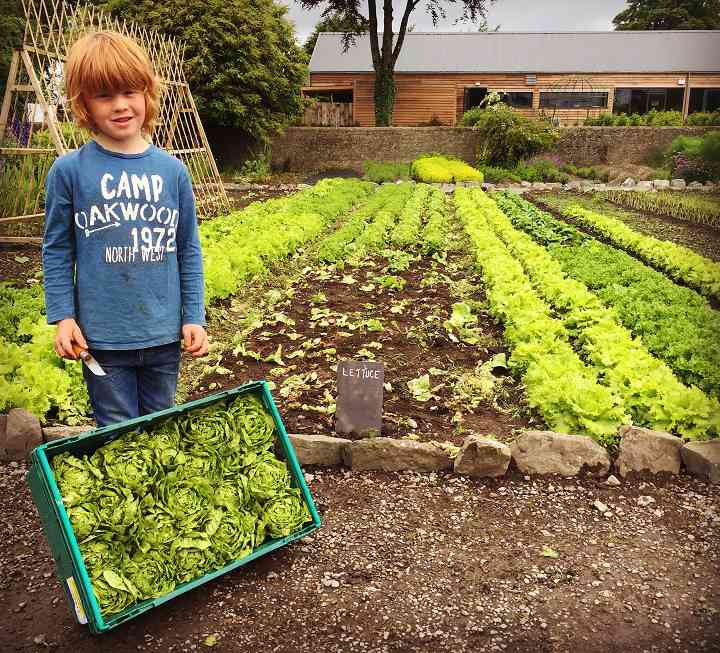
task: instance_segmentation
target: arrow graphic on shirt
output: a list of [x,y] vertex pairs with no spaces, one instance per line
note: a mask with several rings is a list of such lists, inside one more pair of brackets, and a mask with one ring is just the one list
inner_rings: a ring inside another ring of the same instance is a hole
[[87,238],[88,237],[93,233],[104,229],[121,226],[119,222],[115,222],[117,223],[112,223],[94,229],[90,229],[86,228],[84,231]]

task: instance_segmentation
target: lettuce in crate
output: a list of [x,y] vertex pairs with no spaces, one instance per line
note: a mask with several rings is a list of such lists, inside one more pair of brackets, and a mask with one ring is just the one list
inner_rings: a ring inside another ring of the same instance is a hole
[[258,397],[248,393],[229,402],[194,410],[175,420],[169,419],[156,425],[151,431],[127,433],[89,455],[78,457],[66,452],[53,457],[52,466],[102,613],[109,617],[142,600],[161,597],[178,586],[247,556],[266,539],[289,536],[312,519],[300,490],[291,487],[291,477],[286,464],[273,454],[275,424]]

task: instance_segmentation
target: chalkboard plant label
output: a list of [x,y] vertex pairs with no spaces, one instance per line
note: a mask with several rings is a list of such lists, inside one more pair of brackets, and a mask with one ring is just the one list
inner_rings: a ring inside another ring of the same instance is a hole
[[368,438],[380,436],[382,425],[383,387],[384,381],[384,365],[378,362],[345,360],[338,363],[337,372],[337,387],[338,391],[335,427],[338,435]]

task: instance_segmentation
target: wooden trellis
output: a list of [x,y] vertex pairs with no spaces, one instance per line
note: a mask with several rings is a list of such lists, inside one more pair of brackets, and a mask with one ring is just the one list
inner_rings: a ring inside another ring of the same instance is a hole
[[[159,117],[151,135],[151,141],[181,159],[187,166],[192,178],[198,213],[203,218],[229,211],[229,203],[183,70],[184,46],[174,39],[157,33],[135,23],[122,22],[90,5],[62,0],[23,0],[25,31],[21,50],[14,51],[0,114],[0,231],[9,223],[30,221],[35,231],[41,231],[44,201],[44,179],[53,160],[58,156],[81,146],[90,135],[73,124],[69,100],[64,93],[63,67],[68,49],[82,35],[90,31],[113,30],[135,39],[147,50],[162,87]],[[41,242],[38,232],[29,237],[11,237],[0,234],[0,242]]]

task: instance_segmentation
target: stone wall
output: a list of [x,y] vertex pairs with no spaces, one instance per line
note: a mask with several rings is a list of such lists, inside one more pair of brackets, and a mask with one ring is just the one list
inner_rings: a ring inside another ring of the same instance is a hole
[[[318,171],[330,169],[345,168],[362,171],[362,161],[367,159],[380,160],[409,161],[422,153],[439,152],[456,156],[471,163],[475,161],[478,134],[469,128],[448,127],[325,128],[321,127],[292,127],[273,140],[272,161],[274,168],[290,171]],[[712,127],[569,127],[561,129],[561,139],[553,151],[565,161],[581,165],[604,163],[640,164],[655,151],[666,148],[677,135],[699,135]]]
[[470,162],[474,162],[477,134],[466,128],[430,127],[331,128],[294,127],[286,130],[284,134],[274,139],[272,149],[272,163],[275,168],[291,171],[318,171],[337,168],[352,169],[362,172],[362,160],[411,161],[419,155],[428,152],[440,152],[453,155]]
[[699,135],[713,128],[702,127],[568,127],[561,129],[561,137],[554,151],[565,161],[572,162],[578,165],[591,165],[600,163],[611,164],[644,164],[648,157],[667,148],[675,137],[682,135]]

